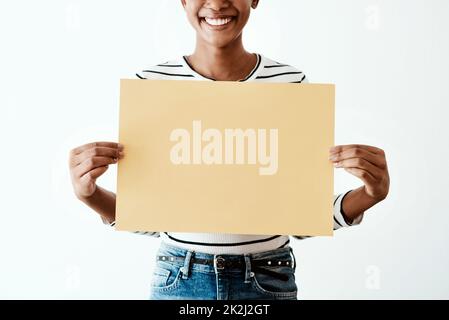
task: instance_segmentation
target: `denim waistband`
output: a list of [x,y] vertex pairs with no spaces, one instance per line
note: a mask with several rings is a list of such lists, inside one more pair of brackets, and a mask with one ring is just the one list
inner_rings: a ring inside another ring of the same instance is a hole
[[[257,253],[253,253],[245,255],[239,254],[221,254],[217,255],[193,251],[178,247],[162,242],[157,254],[160,256],[187,257],[191,258],[192,257],[199,259],[215,259],[218,257],[222,257],[228,261],[245,259],[254,260],[263,260],[267,259],[278,260],[290,260],[294,269],[296,265],[295,257],[291,248],[291,247],[276,249]],[[204,265],[194,264],[190,266],[193,270],[205,272],[215,272],[214,268],[212,266]],[[176,263],[182,266],[183,262],[173,262]]]

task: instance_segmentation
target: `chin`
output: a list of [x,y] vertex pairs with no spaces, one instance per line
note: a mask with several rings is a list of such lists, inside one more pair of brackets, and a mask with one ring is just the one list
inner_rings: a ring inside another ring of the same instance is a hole
[[218,48],[224,48],[232,44],[233,40],[236,40],[233,38],[228,38],[222,39],[224,38],[208,37],[203,37],[203,41],[204,40],[211,46]]

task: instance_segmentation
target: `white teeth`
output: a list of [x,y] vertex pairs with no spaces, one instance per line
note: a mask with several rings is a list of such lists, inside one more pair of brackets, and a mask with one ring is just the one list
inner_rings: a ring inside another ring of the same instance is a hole
[[233,19],[229,18],[224,18],[214,19],[206,17],[205,16],[205,20],[208,24],[216,26],[224,25],[228,23]]

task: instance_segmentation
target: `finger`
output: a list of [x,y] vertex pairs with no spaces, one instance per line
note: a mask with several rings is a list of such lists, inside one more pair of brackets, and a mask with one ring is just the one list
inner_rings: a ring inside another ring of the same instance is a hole
[[362,158],[368,161],[374,165],[382,169],[386,168],[386,162],[385,157],[381,156],[382,155],[375,154],[365,149],[361,148],[352,148],[340,152],[331,154],[329,159],[334,162],[341,161],[346,159],[357,158]]
[[81,177],[93,169],[104,166],[116,163],[117,161],[116,159],[108,157],[93,157],[91,158],[85,159],[82,163],[75,168],[74,172],[77,177]]
[[88,178],[92,180],[95,180],[108,170],[108,166],[103,166],[91,170],[81,177],[84,178]]
[[118,149],[123,149],[123,145],[119,143],[113,142],[93,142],[78,147],[71,150],[71,152],[72,156],[77,155],[86,150],[97,147],[106,147]]
[[378,154],[384,154],[384,151],[381,149],[373,146],[360,144],[350,144],[348,145],[338,145],[330,148],[330,152],[331,154],[344,151],[348,149],[354,148],[358,148],[365,149],[373,153]]
[[373,164],[366,160],[361,158],[350,158],[352,159],[348,159],[340,161],[334,164],[336,168],[355,168],[362,169],[370,173],[374,178],[379,179],[382,177],[382,170],[375,166]]
[[124,156],[124,152],[117,148],[103,147],[93,147],[95,148],[88,149],[79,154],[74,156],[71,161],[71,166],[76,166],[83,162],[86,159],[92,157],[99,156],[115,158],[121,158]]
[[356,168],[345,168],[346,171],[357,177],[362,180],[365,185],[373,185],[376,183],[376,179],[367,171],[362,169]]

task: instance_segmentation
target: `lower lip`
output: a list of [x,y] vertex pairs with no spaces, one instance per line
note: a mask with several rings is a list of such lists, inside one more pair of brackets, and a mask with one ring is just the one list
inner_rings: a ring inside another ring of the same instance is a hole
[[232,20],[227,23],[223,25],[214,25],[208,24],[204,18],[201,18],[200,20],[201,24],[205,25],[208,29],[216,31],[223,30],[227,28],[234,22],[235,18],[233,17],[230,19]]

